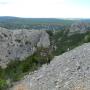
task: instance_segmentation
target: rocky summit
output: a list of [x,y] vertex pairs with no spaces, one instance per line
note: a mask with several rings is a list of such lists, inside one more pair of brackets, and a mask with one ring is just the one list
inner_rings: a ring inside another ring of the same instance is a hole
[[90,90],[90,43],[85,43],[85,44],[65,53],[59,56],[55,56],[54,58],[49,65],[43,65],[39,70],[35,71],[31,74],[31,73],[23,78],[24,79],[17,83],[16,84],[13,88],[9,89],[12,90]]
[[10,60],[14,60],[19,59],[21,60],[30,55],[31,55],[36,51],[37,47],[42,47],[46,48],[50,45],[49,36],[45,31],[37,30],[28,30],[24,29],[18,30],[10,30],[3,28],[0,27],[0,66],[1,66],[5,67],[8,62],[10,62]]

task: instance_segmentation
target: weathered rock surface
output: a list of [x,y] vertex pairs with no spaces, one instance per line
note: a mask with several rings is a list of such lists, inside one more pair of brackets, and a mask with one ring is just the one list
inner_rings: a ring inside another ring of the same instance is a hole
[[70,30],[70,34],[77,33],[83,33],[87,31],[88,29],[88,24],[83,22],[78,22],[71,24],[71,26],[69,32]]
[[8,30],[4,28],[0,28],[0,66],[3,66],[11,60],[19,59],[21,60],[28,56],[28,55],[32,55],[36,50],[37,48],[35,47],[42,47],[46,48],[49,47],[50,43],[49,39],[49,35],[44,31],[38,30],[24,30],[26,29],[22,30]]
[[33,74],[25,76],[24,79],[17,83],[11,90],[90,90],[90,43],[87,43],[83,45],[76,48],[75,49],[65,53],[59,56],[57,56],[53,59],[49,65],[44,65],[38,70],[33,73]]

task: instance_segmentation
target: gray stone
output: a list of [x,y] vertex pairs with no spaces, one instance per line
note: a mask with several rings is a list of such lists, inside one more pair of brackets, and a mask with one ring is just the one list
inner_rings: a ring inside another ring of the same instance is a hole
[[14,60],[18,59],[22,60],[26,57],[32,55],[37,49],[37,47],[41,47],[41,46],[45,48],[48,48],[50,44],[49,37],[49,36],[45,31],[39,30],[28,30],[24,29],[16,30],[8,30],[4,28],[1,28],[0,26],[0,67],[1,65],[4,69],[6,66],[6,64],[12,60]]
[[15,88],[19,88],[19,85],[23,85],[24,88],[21,90],[90,90],[90,43],[87,43],[74,49],[63,54],[59,56],[55,56],[54,58],[49,65],[43,65],[40,69],[29,75],[26,75],[23,80],[22,80],[19,82],[12,88],[9,90],[18,90]]

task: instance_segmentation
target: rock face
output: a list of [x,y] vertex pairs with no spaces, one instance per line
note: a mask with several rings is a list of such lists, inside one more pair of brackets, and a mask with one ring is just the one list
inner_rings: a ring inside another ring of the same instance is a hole
[[46,48],[49,47],[50,43],[49,39],[49,35],[44,31],[36,30],[24,30],[26,29],[22,30],[8,30],[4,28],[0,28],[0,65],[4,66],[6,64],[11,60],[19,59],[21,60],[28,56],[33,54],[36,50],[37,48],[35,47],[42,47]]
[[33,74],[25,76],[23,80],[22,80],[16,85],[11,89],[9,90],[21,90],[20,88],[24,88],[22,90],[90,90],[90,43],[87,43],[83,45],[63,54],[59,56],[57,56],[53,59],[49,65],[44,65],[38,70],[33,73]]
[[83,33],[87,31],[88,29],[88,25],[86,23],[80,22],[76,22],[78,23],[73,23],[70,28],[70,33],[72,33],[72,34],[76,32],[76,33],[80,32],[78,33]]

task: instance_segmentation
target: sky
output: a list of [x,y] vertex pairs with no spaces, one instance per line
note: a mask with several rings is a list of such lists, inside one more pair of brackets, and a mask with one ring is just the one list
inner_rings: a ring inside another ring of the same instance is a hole
[[0,0],[0,16],[14,16],[18,17],[33,18],[90,18],[90,0]]

